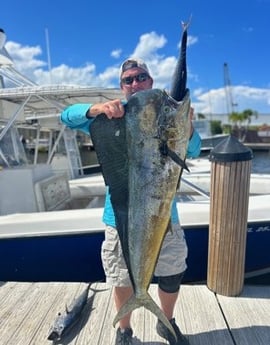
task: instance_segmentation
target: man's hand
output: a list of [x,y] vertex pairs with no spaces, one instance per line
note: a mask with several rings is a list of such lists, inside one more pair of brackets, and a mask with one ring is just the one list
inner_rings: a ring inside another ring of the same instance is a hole
[[116,118],[121,118],[124,114],[124,107],[120,99],[117,99],[103,103],[99,103],[95,104],[89,109],[88,113],[88,117],[94,117],[102,113],[104,113],[109,119]]

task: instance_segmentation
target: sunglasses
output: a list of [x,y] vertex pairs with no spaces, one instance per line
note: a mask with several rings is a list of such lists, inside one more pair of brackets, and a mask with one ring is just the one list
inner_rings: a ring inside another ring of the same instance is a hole
[[134,76],[130,76],[122,78],[121,81],[123,84],[127,85],[131,85],[133,82],[135,80],[140,83],[145,81],[151,78],[150,77],[147,73],[141,73],[139,74]]

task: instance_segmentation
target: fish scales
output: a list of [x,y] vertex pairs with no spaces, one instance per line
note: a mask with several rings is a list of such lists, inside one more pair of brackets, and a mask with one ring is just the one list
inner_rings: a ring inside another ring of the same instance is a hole
[[131,97],[126,107],[126,137],[128,150],[129,168],[129,189],[128,230],[128,246],[130,273],[133,284],[134,294],[120,310],[114,321],[114,324],[131,311],[143,305],[152,312],[174,333],[168,320],[148,293],[148,289],[151,282],[162,244],[171,217],[171,207],[179,179],[181,168],[168,156],[160,152],[161,143],[165,142],[180,158],[184,159],[188,143],[189,123],[188,117],[190,105],[189,92],[187,91],[183,101],[179,102],[174,101],[166,92],[158,89],[154,89],[139,92]]
[[149,287],[162,243],[165,236],[171,213],[171,206],[175,193],[181,169],[171,158],[160,153],[160,142],[159,135],[163,136],[173,151],[184,160],[188,139],[188,126],[189,98],[188,93],[182,103],[173,102],[163,90],[148,90],[139,93],[130,99],[127,108],[126,125],[129,163],[129,192],[128,243],[131,269],[136,288],[142,283],[145,290]]

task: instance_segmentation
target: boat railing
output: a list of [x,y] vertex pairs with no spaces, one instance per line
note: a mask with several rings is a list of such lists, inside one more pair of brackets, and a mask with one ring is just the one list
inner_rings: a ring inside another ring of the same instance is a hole
[[190,189],[196,192],[201,195],[207,199],[210,199],[210,193],[206,191],[197,185],[189,181],[185,178],[182,177],[181,179],[181,183],[183,183],[189,187],[190,187]]

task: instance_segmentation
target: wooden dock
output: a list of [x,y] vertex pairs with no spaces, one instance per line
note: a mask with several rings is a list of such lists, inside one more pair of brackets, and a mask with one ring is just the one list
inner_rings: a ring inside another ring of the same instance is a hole
[[[270,345],[270,286],[245,286],[242,294],[238,297],[227,297],[214,294],[204,285],[182,285],[175,313],[177,321],[183,333],[187,335],[191,345]],[[0,345],[48,345],[54,343],[46,339],[58,313],[64,311],[66,304],[70,304],[85,288],[87,284],[79,283],[22,283],[10,282],[0,284]],[[112,324],[115,312],[112,296],[112,289],[104,283],[94,283],[89,293],[88,302],[78,322],[63,339],[53,344],[72,345],[114,345],[115,337],[115,330]],[[155,331],[156,319],[154,315],[140,307],[133,313],[134,345],[144,344],[151,345],[159,345],[166,344],[163,339],[158,336]],[[149,290],[153,298],[157,301],[156,285],[151,285]]]

